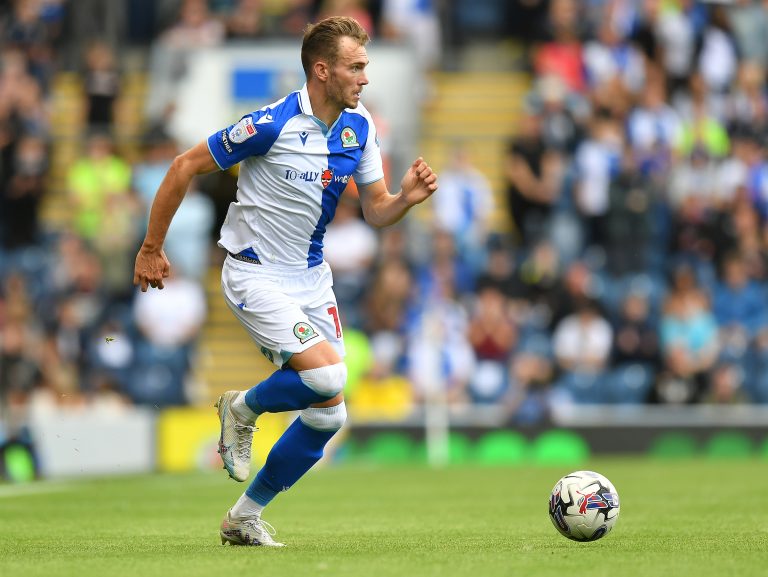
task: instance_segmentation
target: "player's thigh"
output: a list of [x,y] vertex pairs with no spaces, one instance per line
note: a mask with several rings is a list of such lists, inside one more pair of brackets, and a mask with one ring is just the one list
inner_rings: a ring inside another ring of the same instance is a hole
[[[310,319],[294,298],[281,292],[273,283],[256,281],[243,283],[233,282],[223,283],[225,301],[230,309],[249,334],[264,356],[278,367],[282,367],[294,354],[301,353],[325,340],[323,332]],[[232,281],[231,274],[224,277],[227,281]]]
[[[338,358],[337,362],[341,362],[345,356],[345,350],[343,338],[343,331],[336,298],[332,288],[328,288],[314,298],[311,306],[304,306],[303,309],[313,327],[317,327],[327,342],[337,354]],[[330,359],[324,355],[329,352],[325,347],[318,349],[317,356],[322,355],[318,360]],[[322,362],[314,366],[322,366],[333,363]]]
[[288,362],[289,366],[298,371],[312,369],[342,362],[342,358],[336,348],[327,340],[323,340],[313,345],[305,351],[299,353],[295,353]]

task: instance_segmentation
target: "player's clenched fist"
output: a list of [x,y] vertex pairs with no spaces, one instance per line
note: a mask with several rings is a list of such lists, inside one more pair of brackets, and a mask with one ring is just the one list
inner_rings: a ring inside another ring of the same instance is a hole
[[429,165],[420,156],[413,163],[406,173],[401,183],[402,194],[407,200],[410,205],[421,203],[434,193],[438,189],[437,176]]
[[133,284],[140,286],[142,292],[146,292],[149,287],[161,289],[165,288],[162,280],[170,275],[170,264],[163,250],[157,252],[149,251],[142,248],[136,258]]

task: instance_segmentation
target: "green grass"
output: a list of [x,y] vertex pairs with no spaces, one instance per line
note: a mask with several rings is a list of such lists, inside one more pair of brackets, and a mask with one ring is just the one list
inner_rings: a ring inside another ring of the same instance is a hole
[[604,539],[593,543],[574,543],[560,536],[549,521],[546,509],[550,488],[569,468],[450,468],[438,471],[415,467],[389,468],[344,467],[315,470],[287,494],[279,496],[264,515],[288,546],[279,550],[222,546],[217,535],[220,518],[245,487],[226,479],[225,472],[131,477],[30,485],[26,495],[14,486],[0,486],[0,575],[4,577],[112,576],[161,577],[230,576],[437,577],[550,576],[575,575],[593,577],[671,576],[680,577],[765,576],[768,565],[768,462],[747,460],[682,461],[606,459],[587,464],[612,480],[620,494],[622,509],[617,525]]

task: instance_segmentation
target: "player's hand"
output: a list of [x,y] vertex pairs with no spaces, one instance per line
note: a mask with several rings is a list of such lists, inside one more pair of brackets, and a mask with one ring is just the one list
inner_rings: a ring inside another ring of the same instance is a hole
[[401,183],[401,191],[403,196],[410,206],[421,203],[432,195],[438,189],[437,176],[423,159],[424,158],[418,157],[405,174]]
[[133,283],[140,286],[142,292],[146,292],[149,287],[161,289],[165,288],[162,280],[170,275],[170,264],[163,250],[157,251],[152,251],[142,247],[136,257]]

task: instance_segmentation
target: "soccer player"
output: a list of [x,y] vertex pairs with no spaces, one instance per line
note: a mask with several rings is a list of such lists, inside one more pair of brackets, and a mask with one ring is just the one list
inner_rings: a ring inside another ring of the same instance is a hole
[[220,530],[222,544],[282,546],[273,539],[274,529],[260,518],[264,507],[281,491],[288,489],[320,459],[326,444],[347,419],[343,391],[347,375],[341,326],[329,267],[322,257],[323,235],[350,177],[356,179],[365,221],[377,228],[397,223],[411,207],[426,200],[437,190],[437,176],[422,158],[416,159],[403,176],[398,193],[391,195],[383,178],[382,162],[372,117],[359,101],[367,81],[367,33],[352,17],[331,17],[306,26],[301,54],[307,84],[283,99],[242,117],[237,123],[215,133],[176,158],[156,193],[144,242],[136,258],[134,281],[145,292],[150,287],[161,289],[171,267],[162,249],[168,228],[193,176],[240,164],[237,200],[230,205],[218,244],[228,252],[221,274],[225,300],[262,352],[278,369],[268,378],[247,391],[227,391],[217,402],[221,431],[219,452],[230,477],[241,482],[249,478],[254,421],[264,412],[300,411],[299,416],[272,447],[263,466],[242,496],[226,514]]

